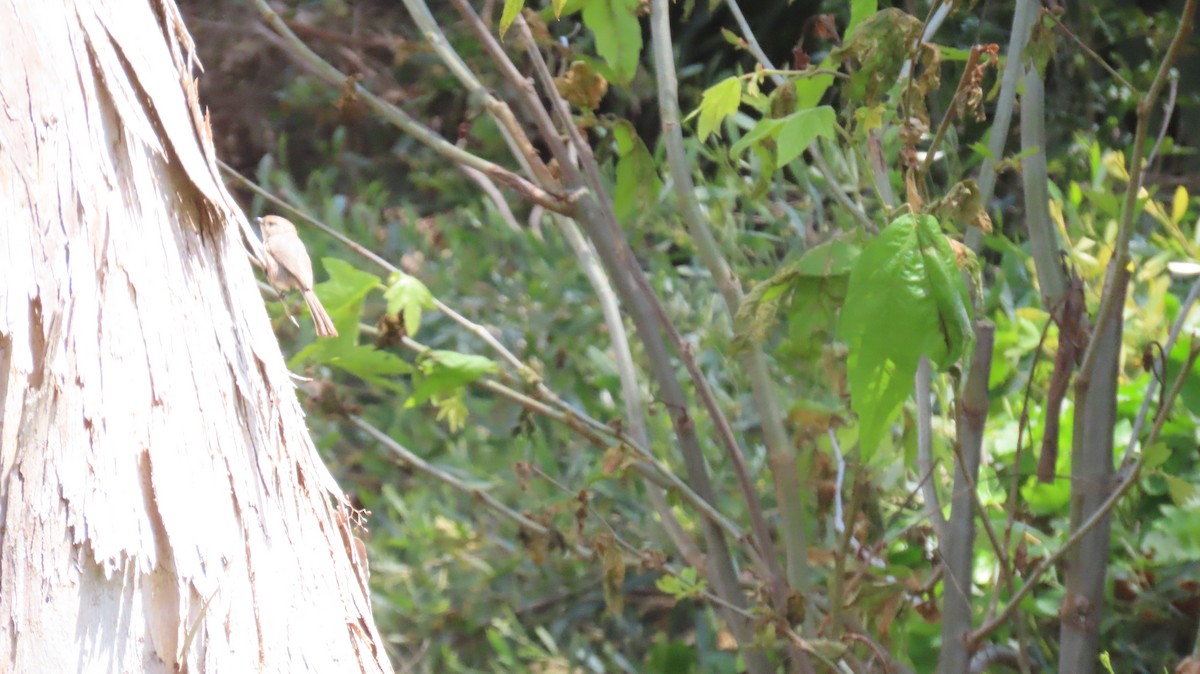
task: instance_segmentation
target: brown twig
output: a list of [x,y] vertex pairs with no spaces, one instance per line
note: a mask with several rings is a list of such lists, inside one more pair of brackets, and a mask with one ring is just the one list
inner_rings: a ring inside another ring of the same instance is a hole
[[975,76],[980,57],[984,50],[980,45],[974,45],[970,50],[967,62],[959,82],[945,113],[927,150],[925,158],[920,167],[917,178],[924,178],[932,164],[937,148],[940,144],[953,120],[959,107],[958,100],[970,87],[972,80]]
[[1082,281],[1073,271],[1070,277],[1067,293],[1060,305],[1059,309],[1052,314],[1052,319],[1059,327],[1059,335],[1053,370],[1046,399],[1046,414],[1041,451],[1037,468],[1038,482],[1049,483],[1054,479],[1058,453],[1059,419],[1062,405],[1074,369],[1078,363],[1088,339],[1086,324],[1086,306]]

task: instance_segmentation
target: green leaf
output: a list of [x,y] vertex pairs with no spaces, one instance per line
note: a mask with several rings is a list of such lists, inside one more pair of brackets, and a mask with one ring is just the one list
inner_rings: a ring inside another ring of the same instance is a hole
[[330,277],[328,281],[318,284],[315,289],[323,304],[332,316],[334,311],[361,300],[372,290],[380,285],[381,279],[374,274],[362,271],[341,259],[331,257],[322,259],[322,263]]
[[327,364],[341,369],[370,383],[398,392],[403,392],[403,387],[388,377],[411,373],[413,369],[411,365],[395,354],[379,350],[368,344],[336,344],[331,340],[322,340],[317,344],[321,349],[318,360]]
[[747,48],[747,42],[737,34],[723,27],[720,30],[722,37],[726,43],[732,46],[744,49]]
[[621,119],[613,128],[618,150],[618,158],[616,166],[616,184],[613,195],[614,207],[619,220],[624,223],[633,220],[640,213],[646,213],[656,201],[662,189],[663,185],[652,156],[631,123]]
[[640,6],[640,0],[591,0],[583,7],[582,20],[595,37],[597,52],[613,70],[613,82],[623,85],[628,84],[635,75],[643,45],[641,27],[636,13]]
[[832,108],[827,105],[816,108],[800,110],[782,119],[777,138],[777,165],[781,167],[785,166],[802,153],[818,136],[834,139],[834,129],[836,122],[836,116]]
[[803,276],[815,278],[826,278],[848,274],[852,271],[854,262],[861,253],[861,244],[855,237],[843,235],[836,237],[811,248],[802,255],[796,266],[796,273]]
[[864,101],[868,106],[879,102],[883,94],[896,85],[899,73],[910,52],[913,42],[920,37],[924,21],[895,8],[886,8],[863,18],[857,25],[853,33],[831,52],[828,62],[834,67],[845,65],[850,73],[850,81],[845,91],[851,101]]
[[566,0],[552,0],[552,8],[554,15],[556,19],[561,19],[562,14],[566,4]]
[[495,362],[485,357],[444,350],[433,350],[425,353],[419,364],[420,375],[414,377],[414,390],[404,406],[410,408],[423,403],[435,396],[464,386],[477,380],[484,375],[499,372],[499,367]]
[[757,122],[753,128],[733,145],[730,149],[730,154],[736,157],[747,148],[761,144],[764,139],[772,138],[778,133],[782,120],[780,119],[762,118]]
[[1172,452],[1169,446],[1164,442],[1159,441],[1147,447],[1143,451],[1143,470],[1148,472],[1162,466],[1171,457]]
[[656,587],[661,591],[677,599],[701,596],[707,584],[704,579],[699,579],[696,569],[692,567],[684,567],[677,576],[665,575],[656,580]]
[[742,90],[740,80],[736,77],[730,77],[705,90],[699,109],[698,136],[702,141],[707,139],[712,132],[716,130],[727,117],[736,113],[740,104]]
[[868,458],[877,446],[911,390],[920,356],[929,356],[932,362],[946,368],[970,341],[970,321],[966,287],[959,274],[953,272],[953,253],[932,216],[902,215],[864,248],[851,272],[838,332],[849,343],[848,377],[851,393],[851,405],[860,420],[860,445]]
[[795,109],[802,110],[814,107],[819,104],[825,93],[833,84],[835,78],[831,75],[816,75],[809,77],[796,79],[794,85],[796,93]]
[[848,236],[840,236],[808,249],[800,258],[784,265],[771,277],[756,286],[744,298],[733,321],[734,333],[731,354],[735,355],[764,340],[784,302],[791,301],[787,311],[791,327],[792,348],[799,349],[798,353],[811,353],[811,346],[820,349],[822,338],[828,336],[833,324],[834,313],[846,295],[846,278],[859,251],[858,243]]
[[499,34],[501,39],[503,39],[507,31],[515,19],[524,8],[525,0],[505,0],[503,9],[499,25]]
[[877,9],[877,0],[852,0],[851,5],[851,10],[850,21],[845,31],[843,40],[849,39],[853,35],[854,31],[864,19],[876,13]]
[[324,362],[328,354],[336,353],[333,344],[352,345],[357,342],[359,318],[362,312],[362,306],[365,296],[380,285],[380,278],[373,274],[359,270],[343,260],[336,258],[323,258],[322,263],[329,275],[329,280],[316,285],[314,289],[340,334],[337,338],[319,340],[304,348],[288,361],[292,367],[308,359]]
[[384,297],[387,302],[387,310],[389,314],[403,313],[405,333],[409,336],[415,336],[419,329],[423,310],[434,308],[434,303],[432,294],[422,282],[413,276],[398,272],[393,275],[391,284],[384,292]]
[[788,332],[787,344],[791,353],[802,358],[817,357],[833,335],[838,310],[844,302],[848,285],[848,278],[844,275],[826,279],[806,278],[796,284],[787,314]]
[[668,641],[660,634],[647,656],[644,671],[648,674],[691,674],[697,670],[697,647],[682,641]]
[[821,106],[816,108],[803,109],[779,119],[761,119],[752,130],[730,148],[731,155],[736,156],[747,148],[768,138],[774,138],[776,142],[776,165],[781,168],[797,157],[819,136],[835,138],[836,115],[830,106]]
[[995,156],[987,145],[981,142],[976,142],[969,146],[971,150],[981,158],[995,161]]
[[1169,493],[1173,502],[1178,506],[1183,506],[1193,498],[1197,492],[1197,486],[1182,478],[1165,473],[1161,474],[1167,483]]
[[785,264],[770,278],[756,285],[746,296],[738,308],[734,322],[735,334],[731,349],[733,355],[742,352],[751,345],[764,341],[767,332],[774,324],[780,306],[790,298],[792,303],[789,314],[794,322],[798,314],[813,319],[812,326],[815,330],[828,323],[845,294],[845,279],[859,250],[854,241],[839,237],[823,243],[808,250],[797,260]]
[[970,347],[974,338],[969,293],[955,262],[955,256],[948,239],[942,232],[936,219],[930,216],[917,217],[917,234],[925,266],[927,288],[935,303],[941,336],[945,347],[944,353],[938,348],[927,354],[942,370],[951,367]]

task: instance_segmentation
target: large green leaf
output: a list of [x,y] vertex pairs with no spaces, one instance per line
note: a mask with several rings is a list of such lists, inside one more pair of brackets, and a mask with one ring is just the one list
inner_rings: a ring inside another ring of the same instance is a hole
[[641,27],[636,13],[640,7],[640,0],[591,0],[583,7],[582,16],[583,22],[595,37],[597,53],[602,57],[612,70],[615,84],[627,85],[635,75],[643,44]]
[[941,369],[950,366],[966,349],[973,337],[966,287],[956,269],[952,250],[933,217],[902,215],[866,246],[852,269],[838,331],[849,345],[848,378],[851,391],[851,404],[860,421],[860,442],[865,455],[873,452],[911,390],[920,356],[926,356]]

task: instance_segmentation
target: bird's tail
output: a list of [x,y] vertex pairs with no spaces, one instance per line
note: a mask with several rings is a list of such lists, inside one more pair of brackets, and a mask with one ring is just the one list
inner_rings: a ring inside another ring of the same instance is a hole
[[313,319],[316,335],[319,337],[337,337],[338,333],[334,325],[332,320],[316,295],[313,291],[309,290],[302,293]]

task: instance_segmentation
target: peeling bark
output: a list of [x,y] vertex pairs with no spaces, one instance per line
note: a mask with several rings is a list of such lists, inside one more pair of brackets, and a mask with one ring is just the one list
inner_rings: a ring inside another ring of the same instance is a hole
[[343,496],[317,455],[257,291],[239,226],[244,220],[219,180],[209,128],[197,102],[191,41],[173,2],[52,1],[0,4],[0,38],[7,47],[0,82],[0,333],[0,672],[392,671],[375,628]]

